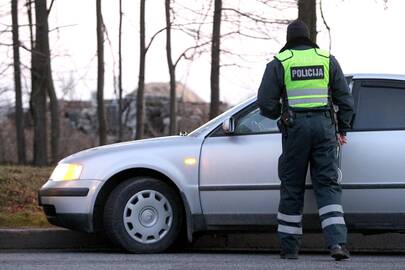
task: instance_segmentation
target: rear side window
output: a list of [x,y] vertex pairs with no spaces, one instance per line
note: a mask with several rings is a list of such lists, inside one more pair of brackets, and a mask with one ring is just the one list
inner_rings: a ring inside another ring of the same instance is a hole
[[358,92],[357,107],[357,112],[354,127],[355,130],[386,130],[405,129],[405,84],[400,82],[380,81],[374,80],[376,81],[365,81],[361,82]]

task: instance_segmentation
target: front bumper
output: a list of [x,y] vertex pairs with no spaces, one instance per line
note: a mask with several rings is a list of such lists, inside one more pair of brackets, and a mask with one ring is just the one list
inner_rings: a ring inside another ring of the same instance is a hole
[[93,220],[93,211],[95,200],[103,182],[98,180],[77,180],[73,181],[49,181],[38,191],[38,197],[39,205],[42,206],[49,222],[54,225],[81,231],[91,232],[94,231]]

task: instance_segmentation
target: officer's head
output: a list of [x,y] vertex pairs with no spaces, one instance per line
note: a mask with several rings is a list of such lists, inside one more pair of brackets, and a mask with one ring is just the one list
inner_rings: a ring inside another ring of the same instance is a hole
[[309,30],[306,24],[302,21],[298,19],[290,23],[287,28],[287,42],[289,42],[297,38],[305,38],[309,39]]

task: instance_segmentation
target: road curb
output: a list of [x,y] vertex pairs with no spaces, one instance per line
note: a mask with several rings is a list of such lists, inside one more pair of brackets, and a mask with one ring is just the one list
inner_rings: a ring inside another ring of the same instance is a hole
[[[0,229],[0,250],[15,249],[55,249],[108,250],[120,250],[111,243],[105,236],[98,234],[89,234],[63,229]],[[278,251],[279,247],[277,236],[275,233],[214,233],[199,235],[190,245],[176,247],[185,250],[198,250],[209,251],[228,250],[251,251]],[[359,234],[349,234],[349,247],[351,251],[356,252],[398,253],[405,254],[405,234],[390,233],[388,234],[370,235],[366,236]],[[326,252],[322,234],[316,233],[304,234],[301,250],[307,252]]]
[[[279,243],[277,235],[273,233],[260,234],[260,233],[255,234],[251,233],[237,234],[231,233],[233,234],[225,234],[205,235],[195,241],[191,247],[191,249],[215,250],[258,250],[279,251]],[[376,253],[399,254],[405,254],[405,234],[393,233],[370,235],[364,235],[356,233],[350,233],[348,236],[348,247],[352,252],[359,253]],[[303,237],[301,248],[300,250],[304,252],[328,252],[326,248],[323,236],[321,233],[306,233]]]
[[106,249],[114,247],[104,236],[97,234],[89,234],[63,229],[0,229],[0,249],[68,249]]

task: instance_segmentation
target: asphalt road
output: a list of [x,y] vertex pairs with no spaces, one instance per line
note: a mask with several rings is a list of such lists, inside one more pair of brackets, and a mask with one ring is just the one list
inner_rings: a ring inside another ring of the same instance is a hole
[[72,269],[76,270],[87,269],[95,269],[99,270],[106,269],[111,270],[115,269],[158,270],[170,269],[174,270],[187,269],[195,270],[204,269],[210,270],[221,269],[230,269],[234,270],[239,269],[257,269],[292,270],[297,269],[301,270],[308,269],[314,270],[341,269],[353,269],[360,270],[365,269],[369,270],[376,269],[380,270],[385,269],[405,269],[405,256],[371,255],[354,255],[349,261],[335,262],[327,255],[301,255],[299,260],[283,260],[279,259],[278,255],[273,253],[240,253],[217,253],[213,252],[207,253],[179,253],[148,255],[138,255],[102,252],[77,252],[55,251],[27,251],[23,252],[17,251],[3,251],[0,255],[0,270],[10,269],[14,270],[23,269],[38,269],[45,270]]

